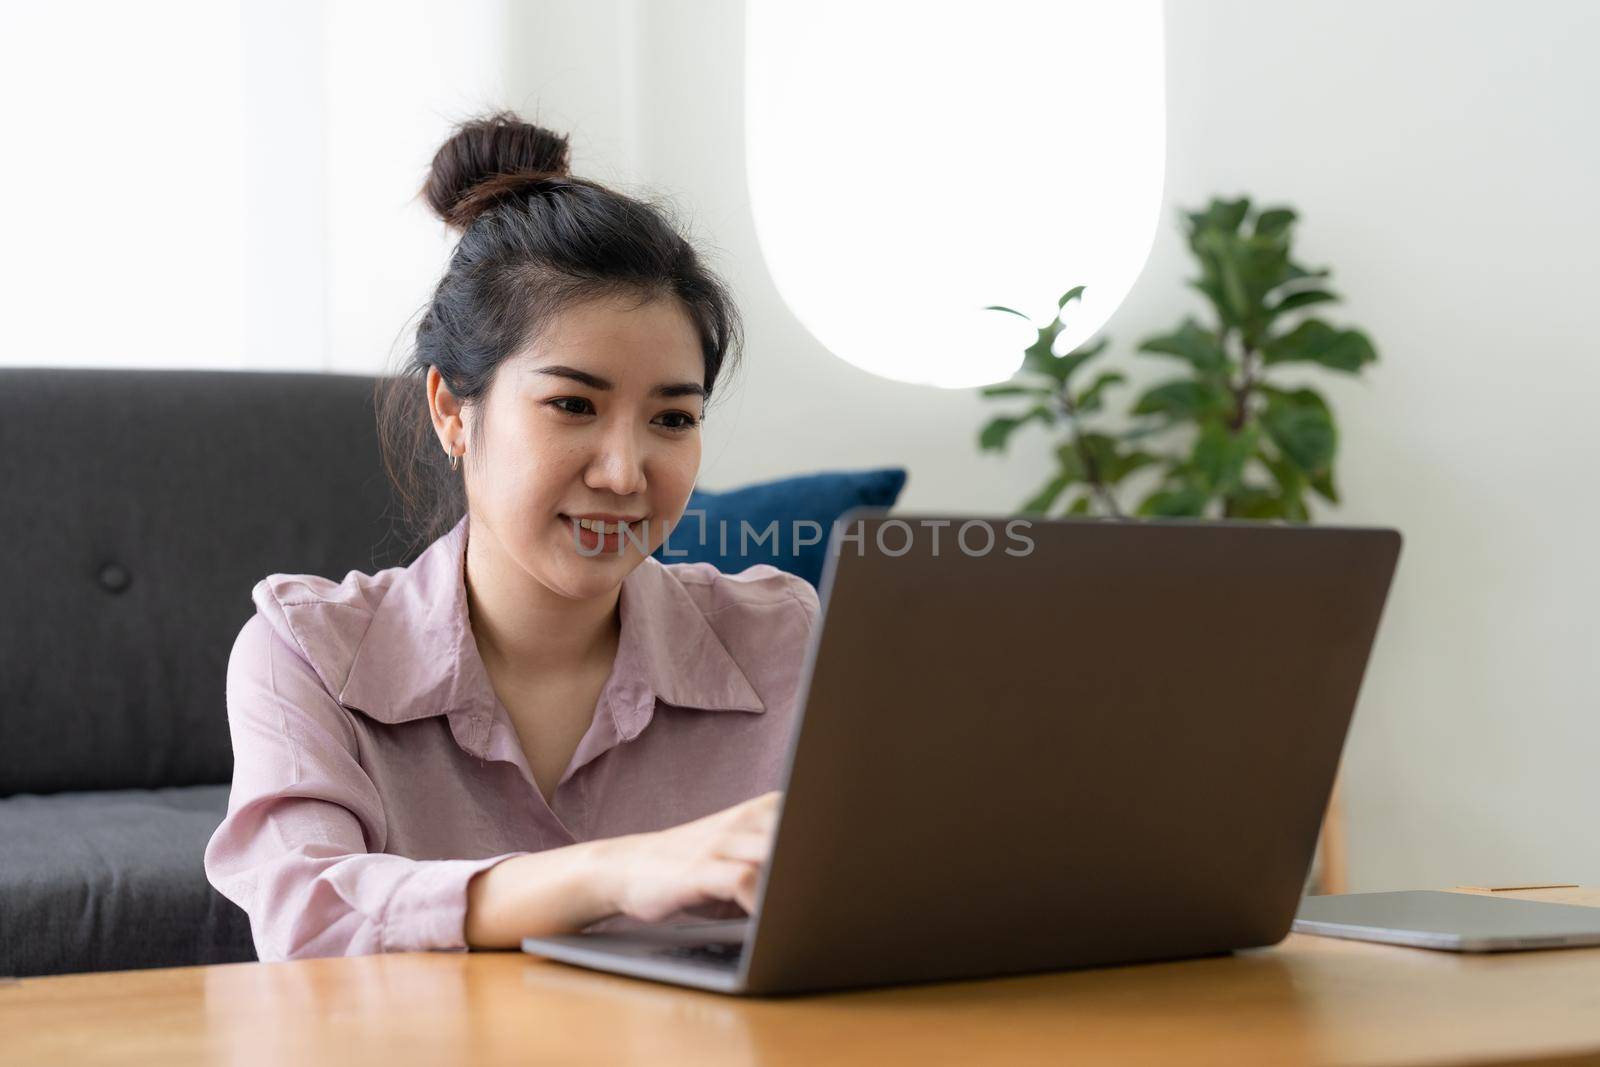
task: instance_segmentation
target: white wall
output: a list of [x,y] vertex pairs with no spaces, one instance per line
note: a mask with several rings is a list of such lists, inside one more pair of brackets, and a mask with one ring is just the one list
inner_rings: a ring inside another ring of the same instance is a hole
[[[1318,521],[1398,526],[1407,542],[1346,755],[1353,889],[1373,889],[1545,878],[1600,883],[1600,634],[1593,615],[1600,593],[1593,539],[1600,515],[1591,486],[1600,452],[1593,428],[1600,373],[1593,321],[1600,165],[1591,109],[1600,97],[1600,6],[1579,0],[1504,5],[1361,0],[1332,7],[1229,0],[1169,3],[1169,216],[1214,194],[1248,193],[1299,207],[1302,258],[1331,265],[1346,302],[1329,316],[1368,329],[1383,359],[1361,382],[1318,376],[1341,420],[1343,508],[1319,508]],[[905,508],[995,511],[1013,508],[1048,472],[1043,434],[1004,459],[978,455],[972,439],[989,412],[972,394],[890,383],[855,370],[819,348],[786,311],[762,267],[747,211],[740,165],[742,6],[734,0],[656,0],[608,7],[590,21],[575,2],[542,6],[569,36],[528,37],[518,78],[543,87],[542,119],[559,126],[570,114],[589,138],[575,165],[616,168],[632,128],[638,179],[681,202],[733,281],[750,328],[746,374],[710,418],[702,483],[713,487],[815,467],[902,463],[911,469]],[[1198,307],[1181,285],[1191,271],[1175,225],[1166,225],[1132,297],[1107,328],[1120,350]],[[639,61],[633,95],[618,94],[608,65],[585,75],[593,93],[559,77],[572,55],[604,54],[619,32]],[[818,180],[848,180],[849,162],[816,145]],[[1135,366],[1146,380],[1160,365],[1147,359]]]
[[[1542,879],[1600,882],[1600,624],[1600,570],[1594,546],[1600,511],[1593,489],[1600,450],[1593,411],[1600,398],[1600,350],[1595,331],[1600,162],[1593,107],[1600,96],[1600,5],[1578,0],[1523,4],[1358,1],[1334,6],[1213,0],[1170,4],[1171,196],[1188,203],[1211,191],[1251,190],[1302,207],[1307,257],[1333,265],[1348,319],[1369,329],[1383,357],[1367,384],[1337,381],[1329,388],[1345,437],[1341,473],[1349,501],[1323,521],[1394,524],[1407,538],[1398,577],[1346,756],[1355,889]],[[1165,296],[1185,269],[1171,240],[1157,248],[1141,291],[1114,328],[1128,337],[1162,320]]]

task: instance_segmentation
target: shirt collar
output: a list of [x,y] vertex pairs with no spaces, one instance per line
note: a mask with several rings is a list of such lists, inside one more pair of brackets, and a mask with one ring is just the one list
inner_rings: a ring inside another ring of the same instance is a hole
[[[464,575],[469,516],[464,516],[397,575],[375,609],[338,700],[386,723],[399,723],[438,714],[477,713],[487,725],[496,701],[470,625]],[[624,578],[619,596],[621,626],[615,664],[601,697],[601,709],[612,716],[620,740],[632,740],[650,720],[657,699],[676,707],[763,712],[764,704],[688,590],[660,561],[648,556]]]

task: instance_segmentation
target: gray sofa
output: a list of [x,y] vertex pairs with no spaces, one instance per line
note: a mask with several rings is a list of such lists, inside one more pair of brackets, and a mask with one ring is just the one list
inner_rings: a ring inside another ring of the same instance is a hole
[[254,611],[249,590],[273,571],[332,575],[409,563],[378,456],[371,376],[215,371],[0,368],[1,569],[0,624],[0,975],[30,975],[248,960],[255,958],[246,915],[208,886],[201,863],[205,844],[225,810],[232,763],[224,695],[227,660],[236,634]]
[[[234,639],[254,610],[249,591],[274,572],[342,575],[409,563],[424,546],[408,544],[378,456],[372,377],[312,373],[0,368],[0,487],[1,587],[0,608],[0,975],[30,975],[253,960],[247,916],[210,887],[203,873],[203,848],[225,811],[233,766],[225,703],[226,667]],[[907,479],[903,467],[817,472],[712,494],[697,489],[687,505],[728,524],[812,521],[824,530],[852,506],[891,508]],[[715,532],[673,539],[675,560],[710,561],[730,571],[765,561],[817,582],[824,547],[728,551]]]

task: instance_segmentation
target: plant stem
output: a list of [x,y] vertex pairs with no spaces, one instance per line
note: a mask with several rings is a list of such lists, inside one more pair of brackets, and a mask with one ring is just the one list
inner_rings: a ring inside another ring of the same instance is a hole
[[1243,349],[1241,380],[1232,390],[1235,402],[1235,410],[1230,426],[1231,432],[1236,435],[1244,426],[1248,417],[1248,399],[1256,384],[1256,366],[1253,361],[1256,354],[1254,349],[1248,346]]
[[[1248,420],[1249,398],[1256,384],[1257,365],[1255,361],[1257,354],[1255,348],[1246,339],[1241,339],[1241,380],[1231,388],[1235,409],[1229,425],[1230,436],[1237,437]],[[1234,518],[1235,498],[1230,494],[1225,492],[1222,497],[1223,509],[1222,518]],[[1228,332],[1225,327],[1219,337],[1219,343],[1226,347]]]
[[1120,519],[1123,515],[1109,486],[1103,483],[1096,460],[1084,444],[1079,429],[1079,414],[1064,385],[1058,397],[1068,420],[1074,449],[1083,465],[1092,491],[1101,501],[1113,517]]

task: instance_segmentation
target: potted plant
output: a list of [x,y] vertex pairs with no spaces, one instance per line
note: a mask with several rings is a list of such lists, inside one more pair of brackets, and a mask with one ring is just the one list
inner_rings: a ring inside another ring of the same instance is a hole
[[[1117,495],[1130,474],[1150,466],[1160,477],[1134,508],[1134,514],[1309,522],[1308,491],[1338,504],[1334,465],[1339,439],[1333,413],[1317,389],[1283,385],[1280,372],[1310,365],[1354,375],[1378,356],[1363,332],[1330,324],[1310,310],[1339,299],[1326,285],[1330,270],[1305,268],[1291,258],[1295,211],[1283,206],[1253,210],[1249,199],[1213,200],[1205,210],[1182,215],[1189,245],[1200,274],[1190,282],[1210,304],[1211,323],[1187,317],[1174,330],[1144,339],[1137,352],[1179,361],[1183,373],[1147,388],[1132,405],[1126,427],[1116,432],[1102,427],[1108,391],[1127,382],[1123,373],[1105,369],[1085,384],[1086,368],[1110,347],[1107,337],[1062,355],[1052,351],[1069,305],[1083,293],[1081,285],[1060,297],[1055,318],[1041,329],[1013,380],[981,389],[984,397],[1027,400],[1031,405],[1019,413],[993,418],[980,431],[979,448],[1003,452],[1015,431],[1032,422],[1062,431],[1055,472],[1021,508],[1022,513],[1126,515]],[[1015,309],[995,306],[993,310],[1021,316]]]

